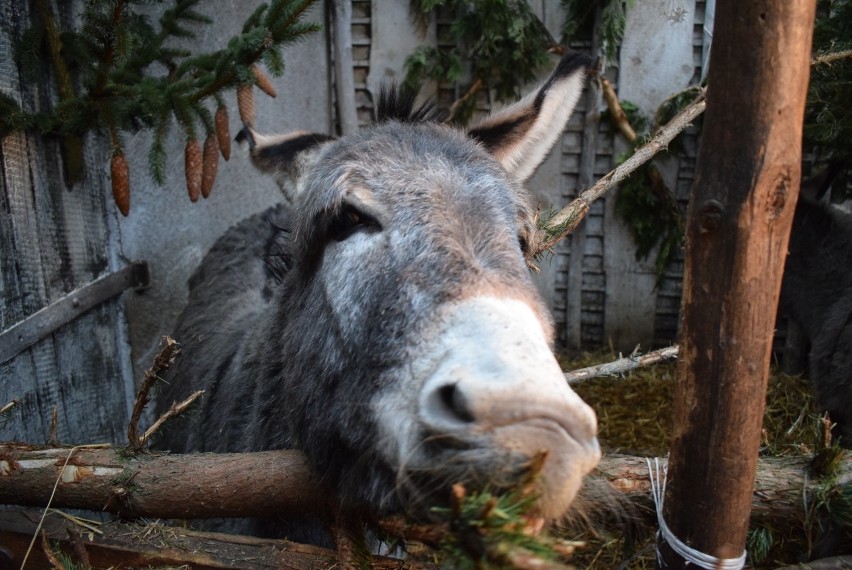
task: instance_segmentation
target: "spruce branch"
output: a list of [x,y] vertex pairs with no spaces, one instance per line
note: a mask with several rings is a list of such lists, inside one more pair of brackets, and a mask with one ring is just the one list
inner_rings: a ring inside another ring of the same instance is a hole
[[[62,54],[63,45],[58,27],[48,4],[48,0],[35,0],[36,8],[45,33],[49,50],[50,61],[56,76],[57,88],[60,101],[65,102],[73,100],[76,96],[67,64]],[[66,133],[61,145],[66,182],[70,187],[83,179],[83,140],[78,134]]]
[[405,85],[412,86],[419,85],[423,79],[427,78],[439,84],[456,83],[466,76],[468,84],[462,87],[463,96],[453,103],[452,118],[462,123],[469,119],[474,109],[474,94],[483,89],[493,90],[498,102],[517,98],[523,85],[535,79],[537,73],[548,62],[547,49],[556,42],[543,24],[532,11],[528,3],[511,0],[417,0],[412,3],[412,12],[421,24],[426,23],[438,6],[444,12],[456,15],[448,33],[455,46],[419,48],[406,59],[406,72]]
[[161,377],[172,365],[180,350],[178,343],[167,335],[163,340],[163,344],[151,367],[145,371],[143,379],[137,394],[128,427],[128,446],[132,454],[141,452],[148,438],[138,436],[138,423],[145,407],[150,400],[150,392],[157,381],[161,381]]
[[639,353],[638,346],[631,355],[617,359],[617,360],[567,372],[564,375],[569,384],[576,384],[594,378],[612,376],[620,376],[635,369],[660,362],[676,359],[679,351],[678,344],[649,352],[643,355]]
[[[242,32],[231,38],[221,49],[201,54],[168,46],[175,39],[195,37],[196,29],[213,21],[197,9],[202,0],[174,0],[154,25],[134,11],[134,1],[116,0],[87,3],[79,31],[60,31],[46,0],[35,0],[40,23],[23,33],[15,49],[18,61],[49,62],[56,78],[59,101],[54,107],[42,112],[26,112],[10,95],[0,93],[0,134],[33,128],[45,136],[58,138],[62,144],[68,185],[82,178],[83,135],[89,131],[107,132],[113,148],[113,172],[123,173],[124,156],[117,131],[154,130],[148,158],[151,176],[158,184],[164,181],[166,156],[165,139],[173,119],[180,126],[194,163],[201,164],[194,146],[214,133],[227,134],[214,118],[213,110],[224,108],[223,92],[256,85],[272,96],[276,93],[266,74],[257,66],[264,61],[273,77],[285,70],[281,49],[318,30],[319,25],[302,21],[306,12],[317,0],[273,0],[256,8],[243,25]],[[205,189],[209,193],[215,168],[209,159]],[[75,68],[80,92],[76,94],[69,70]],[[199,167],[189,164],[195,189]],[[221,144],[226,159],[230,149]],[[129,200],[121,210],[126,216]]]
[[702,95],[667,124],[659,129],[651,139],[636,150],[632,156],[600,179],[590,188],[581,192],[579,196],[547,221],[541,231],[542,235],[537,243],[532,249],[530,256],[534,257],[551,248],[574,229],[589,211],[591,204],[662,150],[666,149],[669,143],[680,133],[691,125],[693,120],[704,112],[705,101]]
[[811,66],[824,65],[830,65],[833,63],[846,59],[852,59],[852,50],[841,50],[841,51],[825,53],[816,56],[812,59]]
[[[646,259],[655,246],[661,244],[656,256],[657,283],[663,278],[665,269],[671,263],[683,239],[683,217],[654,160],[650,160],[640,167],[629,180],[622,183],[621,188],[615,199],[615,213],[627,224],[636,246],[636,259]],[[629,104],[632,112],[630,117],[618,97],[612,84],[607,78],[597,73],[596,79],[600,87],[610,120],[634,150],[641,141],[636,129],[643,128],[647,122],[633,105]],[[694,99],[694,88],[689,88],[664,102],[661,107],[677,106],[678,102],[689,102],[688,96]],[[662,123],[661,112],[657,112],[658,124]]]

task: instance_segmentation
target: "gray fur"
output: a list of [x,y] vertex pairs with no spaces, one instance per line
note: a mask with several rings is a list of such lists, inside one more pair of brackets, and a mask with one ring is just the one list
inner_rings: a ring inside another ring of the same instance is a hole
[[[551,519],[560,516],[599,457],[594,414],[566,385],[550,350],[553,333],[549,315],[528,274],[522,244],[530,242],[535,226],[529,196],[509,170],[465,132],[435,123],[391,120],[340,140],[293,147],[293,136],[263,139],[249,132],[253,156],[284,185],[288,202],[238,224],[216,243],[190,281],[190,298],[173,337],[185,346],[158,401],[160,411],[197,388],[208,390],[194,416],[165,434],[158,446],[173,451],[249,451],[292,448],[305,450],[321,481],[345,508],[380,514],[403,511],[428,518],[429,507],[447,502],[450,485],[459,481],[471,488],[511,486],[532,456],[544,449],[549,453],[542,479],[542,513]],[[270,521],[249,530],[304,538],[305,521]],[[564,81],[581,84],[582,68],[563,65],[541,90],[540,100]],[[524,131],[504,129],[509,138],[524,143]],[[287,146],[276,156],[275,140]],[[277,165],[273,157],[286,155],[289,159]],[[520,161],[515,151],[511,168]]]
[[809,356],[809,374],[815,386],[820,410],[829,412],[831,420],[837,423],[835,434],[841,437],[841,445],[852,448],[852,270],[852,215],[826,202],[819,202],[804,194],[799,198],[790,237],[789,253],[786,263],[781,295],[782,306],[803,330],[811,346]]

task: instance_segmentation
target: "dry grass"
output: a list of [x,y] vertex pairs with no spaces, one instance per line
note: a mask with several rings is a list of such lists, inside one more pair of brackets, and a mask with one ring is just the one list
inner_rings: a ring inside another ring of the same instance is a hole
[[[671,431],[672,401],[675,378],[675,363],[668,363],[637,370],[618,378],[600,378],[578,384],[574,390],[597,411],[599,422],[599,437],[605,451],[650,456],[663,456],[667,453]],[[787,375],[773,370],[769,383],[761,449],[761,455],[812,454],[819,439],[820,422],[809,382],[801,377]],[[575,553],[572,562],[579,567],[597,570],[654,568],[654,528],[634,527],[628,532],[611,528],[590,530],[580,533],[567,531],[566,538],[585,541],[588,545]],[[774,568],[784,563],[795,563],[806,548],[804,536],[773,536],[767,552],[765,565],[751,560],[753,568]],[[614,360],[619,357],[609,351],[560,360],[565,371]]]

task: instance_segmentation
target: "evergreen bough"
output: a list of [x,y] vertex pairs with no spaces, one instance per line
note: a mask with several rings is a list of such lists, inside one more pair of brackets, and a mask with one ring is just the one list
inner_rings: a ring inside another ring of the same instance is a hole
[[814,174],[826,168],[832,168],[838,171],[832,187],[832,200],[839,201],[852,198],[852,126],[852,35],[852,0],[818,0],[816,25],[814,30],[813,59],[804,126],[804,149],[812,153],[813,158]]
[[405,85],[415,89],[425,80],[459,85],[465,93],[451,108],[449,120],[465,123],[475,111],[475,94],[482,89],[494,89],[497,101],[513,100],[517,98],[523,85],[533,80],[547,62],[547,51],[556,44],[543,24],[534,14],[525,0],[411,0],[411,11],[424,24],[439,9],[454,16],[448,31],[451,46],[420,47],[407,58]]
[[[111,168],[115,201],[125,216],[129,210],[129,182],[120,133],[150,129],[154,135],[148,158],[151,176],[159,185],[164,182],[166,158],[165,140],[174,119],[186,138],[185,160],[188,189],[193,200],[209,194],[218,163],[217,146],[226,160],[229,156],[228,120],[222,95],[229,89],[238,89],[240,115],[249,124],[253,116],[252,88],[256,85],[274,97],[274,91],[258,65],[262,62],[273,76],[281,76],[285,67],[282,49],[320,28],[317,24],[303,22],[303,15],[316,0],[275,0],[259,5],[243,24],[242,32],[229,40],[224,48],[203,54],[172,46],[174,39],[195,38],[195,29],[212,21],[196,9],[201,0],[173,0],[155,26],[134,8],[139,5],[162,4],[163,0],[90,0],[85,5],[80,30],[59,30],[47,0],[33,0],[37,22],[21,35],[14,52],[25,81],[40,83],[51,74],[56,83],[57,102],[50,110],[26,112],[10,94],[0,92],[0,137],[17,130],[33,130],[61,142],[66,183],[71,186],[83,179],[82,139],[90,130],[108,135],[112,148]],[[205,140],[203,153],[199,141]]]

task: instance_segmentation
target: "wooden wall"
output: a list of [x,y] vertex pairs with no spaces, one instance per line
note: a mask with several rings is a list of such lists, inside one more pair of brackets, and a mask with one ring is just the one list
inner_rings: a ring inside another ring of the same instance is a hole
[[[104,183],[104,152],[96,138],[85,140],[85,179],[72,187],[65,186],[58,144],[35,135],[17,132],[0,139],[0,331],[7,328],[79,287],[122,265],[113,237],[115,221],[110,192]],[[132,386],[122,300],[114,299],[83,315],[7,362],[0,363],[0,406],[14,399],[20,403],[0,419],[0,440],[46,441],[54,405],[58,411],[57,436],[63,442],[93,442],[117,440],[126,429],[127,407]],[[0,90],[18,100],[29,110],[39,109],[55,96],[21,80],[19,68],[12,57],[12,44],[33,21],[26,1],[4,2],[0,7]],[[67,23],[73,16],[76,3],[62,2],[61,16]]]

